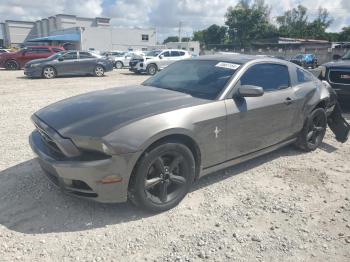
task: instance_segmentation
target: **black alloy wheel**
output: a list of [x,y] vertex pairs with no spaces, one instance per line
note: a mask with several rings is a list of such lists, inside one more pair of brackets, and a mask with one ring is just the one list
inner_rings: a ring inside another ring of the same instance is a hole
[[148,153],[145,154],[136,170],[133,184],[131,188],[131,192],[133,196],[133,202],[143,207],[148,210],[158,212],[164,211],[174,207],[183,199],[188,192],[193,182],[195,173],[195,162],[192,153],[185,145],[174,143],[166,143],[157,147]]
[[17,61],[14,60],[10,60],[5,63],[5,68],[8,70],[18,70],[19,68],[19,63],[18,65]]
[[323,139],[325,135],[327,126],[327,119],[325,111],[323,108],[317,108],[312,112],[308,118],[300,135],[299,136],[297,144],[300,148],[306,151],[312,151],[318,148],[322,142]]

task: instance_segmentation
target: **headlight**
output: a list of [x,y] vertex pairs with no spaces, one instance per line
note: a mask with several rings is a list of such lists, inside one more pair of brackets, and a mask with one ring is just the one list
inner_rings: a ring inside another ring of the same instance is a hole
[[31,64],[30,67],[37,67],[41,64]]

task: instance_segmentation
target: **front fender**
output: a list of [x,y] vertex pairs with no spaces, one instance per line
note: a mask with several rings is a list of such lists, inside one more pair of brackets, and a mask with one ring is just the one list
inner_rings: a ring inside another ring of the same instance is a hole
[[194,129],[193,124],[187,122],[186,117],[178,117],[175,112],[148,117],[124,126],[104,137],[104,139],[110,146],[115,153],[116,154],[123,154],[143,151],[156,141],[170,135],[183,135],[190,138],[199,145],[197,137],[193,131]]

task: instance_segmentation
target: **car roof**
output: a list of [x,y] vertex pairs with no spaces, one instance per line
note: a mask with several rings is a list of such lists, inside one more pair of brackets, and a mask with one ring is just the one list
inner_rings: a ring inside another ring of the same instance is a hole
[[206,55],[193,58],[195,60],[210,60],[226,62],[240,64],[244,64],[254,60],[269,61],[271,61],[281,63],[285,63],[285,61],[280,59],[270,57],[266,56],[249,55],[239,54],[219,54],[217,55]]

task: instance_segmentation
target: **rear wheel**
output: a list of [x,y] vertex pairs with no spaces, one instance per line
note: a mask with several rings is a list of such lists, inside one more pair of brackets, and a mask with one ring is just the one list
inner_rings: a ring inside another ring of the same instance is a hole
[[94,70],[94,75],[98,77],[100,77],[104,76],[104,72],[105,72],[104,68],[100,65],[97,65]]
[[157,73],[158,69],[156,65],[155,64],[151,64],[149,65],[148,65],[146,70],[149,75],[155,75]]
[[54,68],[50,66],[47,66],[43,68],[43,72],[42,74],[44,78],[49,79],[55,78],[56,74],[56,72]]
[[130,194],[134,203],[150,211],[157,212],[165,211],[174,207],[186,196],[193,182],[195,174],[195,163],[194,158],[190,150],[185,145],[181,144],[168,142],[160,145],[144,155],[137,166],[131,181],[130,189]]
[[10,60],[5,63],[5,68],[8,70],[17,70],[19,69],[19,65],[17,61],[13,60]]
[[303,129],[299,135],[298,140],[296,145],[303,150],[308,152],[317,149],[322,142],[326,132],[327,122],[326,111],[322,108],[317,108],[311,113],[306,122]]
[[123,63],[121,61],[117,61],[115,64],[116,69],[122,69],[123,67]]

